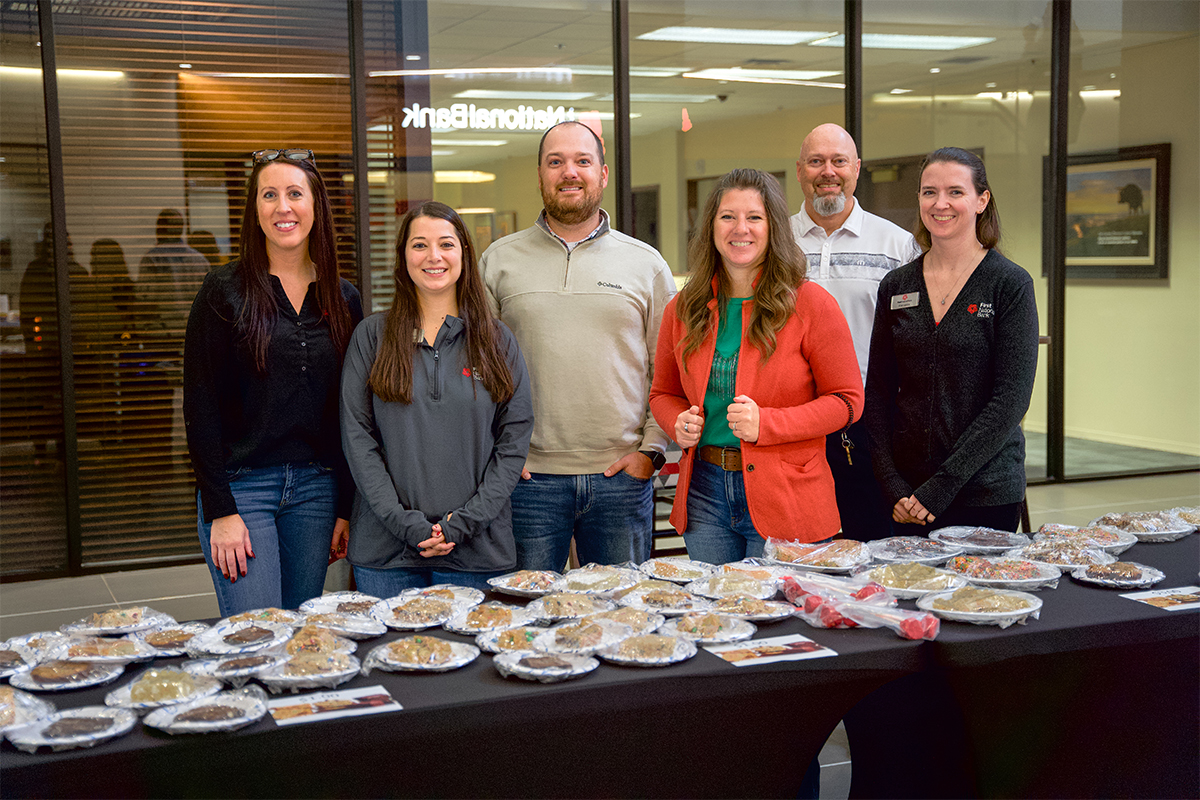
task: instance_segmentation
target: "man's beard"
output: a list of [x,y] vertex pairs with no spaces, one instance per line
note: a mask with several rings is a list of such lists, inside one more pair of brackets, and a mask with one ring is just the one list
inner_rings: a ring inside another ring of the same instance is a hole
[[575,203],[569,204],[565,203],[560,199],[556,188],[541,187],[545,211],[548,216],[563,225],[568,226],[578,225],[590,219],[598,210],[602,201],[602,189],[591,193],[586,185],[582,185],[583,190]]
[[813,207],[817,214],[821,216],[832,216],[840,213],[844,210],[846,203],[846,198],[844,192],[840,192],[835,195],[816,196],[813,200]]

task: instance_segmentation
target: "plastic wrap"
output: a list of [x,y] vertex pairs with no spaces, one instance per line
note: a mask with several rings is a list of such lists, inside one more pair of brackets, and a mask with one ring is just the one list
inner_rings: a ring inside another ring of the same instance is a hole
[[696,611],[708,611],[711,607],[711,601],[693,594],[672,584],[670,588],[646,587],[638,587],[626,593],[617,600],[621,605],[652,613],[660,614],[668,617]]
[[294,631],[291,625],[285,623],[244,621],[235,623],[227,622],[218,623],[208,630],[192,638],[187,644],[186,651],[189,656],[196,658],[242,655],[270,649],[283,644],[290,639]]
[[361,665],[356,656],[336,651],[329,653],[306,652],[294,655],[282,664],[257,674],[256,679],[262,683],[273,693],[278,694],[286,691],[297,692],[303,689],[331,689],[348,681],[359,673]]
[[552,591],[557,593],[564,592],[570,593],[609,594],[631,587],[640,581],[643,575],[634,565],[599,565],[593,563],[568,572],[553,587]]
[[62,691],[101,685],[114,681],[124,672],[125,663],[70,662],[58,660],[51,660],[42,663],[30,670],[12,675],[8,680],[13,687],[34,691]]
[[210,626],[201,622],[187,622],[139,632],[132,635],[156,649],[156,657],[175,657],[185,654],[188,642],[197,635],[209,630]]
[[10,638],[5,644],[7,646],[20,645],[32,652],[38,662],[50,659],[50,653],[62,642],[66,641],[69,636],[59,631],[41,631]]
[[536,651],[534,644],[538,636],[545,632],[546,628],[539,626],[523,626],[504,630],[494,630],[481,633],[476,636],[476,645],[482,650],[489,653],[499,653],[510,652],[531,653]]
[[531,598],[543,596],[553,590],[553,586],[564,577],[560,573],[546,570],[521,570],[488,579],[488,584],[496,591],[514,596]]
[[682,556],[651,558],[639,565],[639,571],[653,578],[683,584],[702,579],[714,571],[715,566],[704,562],[692,560]]
[[287,661],[289,657],[283,650],[282,645],[270,649],[248,654],[216,659],[207,659],[188,661],[181,665],[183,669],[194,675],[211,676],[237,689],[247,683],[250,679]]
[[232,690],[152,711],[143,721],[144,725],[161,730],[171,735],[219,732],[236,730],[247,726],[263,718],[267,714],[266,694],[259,686],[250,686],[243,689]]
[[576,593],[553,592],[530,602],[525,608],[534,618],[551,621],[578,619],[595,613],[612,610],[615,606],[611,601],[592,595]]
[[794,615],[796,608],[790,602],[766,601],[746,595],[733,595],[714,600],[711,608],[714,612],[736,617],[758,623],[778,621]]
[[635,634],[649,633],[661,626],[665,620],[664,615],[624,606],[590,615],[583,619],[608,619],[629,626]]
[[490,601],[461,612],[444,623],[443,627],[449,631],[466,635],[475,635],[486,631],[503,629],[522,626],[531,623],[537,618],[526,609],[508,604]]
[[926,611],[916,611],[856,602],[841,602],[833,604],[833,611],[846,620],[853,623],[853,627],[868,628],[889,628],[902,638],[913,640],[934,640],[940,631],[940,622],[935,615]]
[[1060,538],[1045,539],[1005,553],[1007,557],[1024,559],[1068,571],[1078,566],[1113,563],[1118,560],[1116,556],[1110,554],[1100,548]]
[[298,627],[304,623],[305,615],[298,611],[269,607],[239,613],[220,620],[217,624],[228,623],[255,622],[270,622]]
[[892,563],[902,562],[935,565],[940,564],[949,558],[961,554],[963,550],[962,546],[934,539],[917,536],[898,536],[870,542],[867,545],[873,558],[877,561]]
[[216,678],[194,675],[185,669],[172,667],[147,669],[134,680],[109,692],[105,699],[105,705],[126,708],[141,713],[165,706],[169,706],[209,696],[220,691],[222,684]]
[[749,596],[764,600],[774,597],[777,592],[777,579],[773,577],[764,580],[758,579],[744,571],[723,571],[686,584],[685,589],[694,594],[712,599],[740,595]]
[[1166,513],[1180,520],[1194,531],[1200,528],[1200,507],[1178,507],[1167,510]]
[[351,613],[330,611],[309,613],[306,619],[306,626],[313,626],[327,630],[336,635],[347,639],[358,640],[377,637],[385,633],[388,629],[385,624],[371,616],[358,613]]
[[656,634],[644,634],[632,637],[597,652],[601,658],[612,663],[625,666],[654,667],[666,666],[686,660],[696,655],[698,646],[692,641],[679,637]]
[[783,579],[782,588],[785,597],[797,607],[796,615],[814,627],[825,628],[849,628],[858,627],[858,622],[840,612],[838,608],[842,603],[855,601],[880,607],[895,606],[896,599],[882,586],[858,576],[843,578],[827,575],[802,575]]
[[0,686],[0,734],[10,729],[28,724],[54,713],[56,709],[53,703],[48,700],[37,697],[29,693],[7,686]]
[[0,678],[5,678],[16,673],[28,671],[36,665],[39,659],[35,652],[21,643],[4,642],[0,647]]
[[284,651],[291,656],[297,656],[303,654],[313,654],[330,655],[334,653],[354,654],[358,645],[353,641],[335,634],[330,630],[317,626],[305,626],[296,630],[292,637],[284,645]]
[[846,572],[871,560],[870,549],[863,543],[855,540],[841,539],[829,542],[812,544],[768,538],[764,547],[764,557],[774,562],[813,571],[826,572]]
[[1058,540],[1076,543],[1083,546],[1098,547],[1111,554],[1118,555],[1126,550],[1138,541],[1135,535],[1115,528],[1100,526],[1079,527],[1056,524],[1045,524],[1033,537],[1034,543],[1050,540]]
[[758,631],[755,625],[738,617],[708,612],[686,614],[678,617],[671,618],[658,629],[658,633],[689,639],[699,644],[713,644],[735,642],[751,638]]
[[379,645],[372,649],[363,662],[362,673],[366,677],[373,668],[389,671],[444,672],[460,668],[474,661],[480,654],[479,648],[470,644],[442,639],[422,634],[417,634],[400,638],[393,642]]
[[382,600],[373,607],[371,616],[391,628],[402,630],[419,630],[439,626],[457,614],[474,606],[476,602],[458,601],[437,596],[429,597],[408,593],[403,593],[398,596]]
[[[1034,595],[1023,592],[969,586],[950,592],[925,595],[917,601],[918,608],[935,614],[943,619],[980,625],[994,625],[1005,628],[1017,623],[1024,624],[1030,619],[1038,619],[1042,601]],[[1019,601],[1019,607],[1010,608],[1000,605],[1012,601]],[[962,604],[967,608],[949,608],[946,604]]]
[[525,653],[508,652],[494,656],[493,663],[499,673],[505,677],[511,676],[526,680],[548,683],[560,682],[581,677],[596,669],[599,665],[599,661],[592,657],[583,655],[555,654],[532,655]]
[[931,539],[961,547],[966,554],[999,554],[1009,550],[1027,545],[1030,541],[1029,537],[1023,534],[982,527],[968,526],[951,526],[932,530],[929,535]]
[[608,619],[588,619],[566,622],[545,630],[534,639],[534,647],[538,652],[557,654],[590,655],[602,649],[616,644],[634,635],[633,627]]
[[869,579],[883,586],[896,597],[900,599],[914,599],[928,593],[955,589],[966,584],[967,579],[958,573],[926,564],[907,562],[883,564],[862,573]]
[[1168,511],[1150,512],[1111,512],[1092,521],[1090,525],[1108,526],[1134,534],[1140,542],[1157,543],[1173,541],[1188,536],[1196,527]]
[[138,606],[125,609],[111,609],[93,614],[89,617],[61,627],[62,632],[71,635],[115,636],[177,623],[171,616],[147,607]]
[[[21,751],[32,753],[42,746],[48,746],[55,752],[79,748],[88,748],[128,733],[135,727],[137,716],[127,709],[98,706],[86,706],[55,713],[31,723],[13,728],[5,732],[5,736]],[[73,733],[64,727],[76,720],[83,724],[93,721],[91,726]]]
[[301,604],[299,611],[309,614],[340,613],[361,616],[369,616],[372,607],[382,599],[378,597],[355,591],[341,591],[324,594],[310,599]]
[[946,569],[959,574],[972,584],[989,588],[1006,589],[1022,591],[1033,591],[1043,588],[1056,588],[1062,571],[1056,566],[1019,557],[974,555],[955,557],[947,562]]
[[1115,589],[1125,589],[1148,588],[1163,580],[1166,576],[1158,569],[1134,562],[1117,562],[1110,564],[1078,567],[1071,571],[1070,575],[1078,581]]
[[93,636],[72,636],[61,642],[48,654],[47,658],[68,661],[76,661],[96,663],[127,663],[152,659],[158,655],[157,649],[132,635],[116,638]]

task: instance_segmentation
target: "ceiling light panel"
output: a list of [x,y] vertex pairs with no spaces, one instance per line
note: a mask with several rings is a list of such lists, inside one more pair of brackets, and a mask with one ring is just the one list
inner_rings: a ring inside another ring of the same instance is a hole
[[[994,37],[972,37],[925,35],[879,34],[866,33],[861,36],[863,49],[886,49],[903,50],[946,51],[978,46],[996,41]],[[810,46],[829,47],[844,47],[844,35],[838,34],[828,38],[809,42]]]
[[827,32],[725,28],[674,26],[662,28],[636,36],[638,40],[687,42],[721,44],[751,44],[784,46],[801,44],[832,35]]

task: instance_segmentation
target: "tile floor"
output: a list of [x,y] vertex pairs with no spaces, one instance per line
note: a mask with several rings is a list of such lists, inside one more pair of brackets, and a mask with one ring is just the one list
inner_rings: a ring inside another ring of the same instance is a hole
[[[206,567],[201,564],[57,579],[0,584],[0,639],[40,630],[48,630],[114,606],[144,604],[182,620],[217,617],[218,608]],[[1048,522],[1083,524],[1110,510],[1152,510],[1187,505],[1200,505],[1200,471],[1167,475],[1029,487],[1028,498],[1032,527]],[[849,790],[851,770],[849,747],[843,728],[839,725],[821,753],[822,775],[822,798],[847,798]],[[334,588],[347,579],[344,571],[330,575],[329,587]]]

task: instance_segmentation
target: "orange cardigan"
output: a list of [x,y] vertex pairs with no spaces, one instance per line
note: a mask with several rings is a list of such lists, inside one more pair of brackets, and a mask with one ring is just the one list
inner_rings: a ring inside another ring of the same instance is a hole
[[[810,542],[834,536],[840,527],[832,475],[825,457],[825,437],[860,418],[863,407],[863,387],[848,325],[836,301],[826,290],[807,280],[797,292],[796,310],[777,335],[777,348],[764,365],[759,350],[745,339],[753,305],[749,302],[742,304],[742,339],[734,393],[747,395],[761,407],[758,442],[741,442],[745,488],[752,523],[762,537]],[[716,341],[715,323],[700,347],[687,359],[687,372],[680,354],[687,330],[676,314],[677,295],[665,309],[657,345],[654,379],[650,397],[651,410],[662,429],[674,437],[676,417],[693,405],[703,407]],[[677,531],[684,532],[687,525],[687,496],[695,452],[686,448],[680,463],[680,476],[670,520]],[[716,314],[716,299],[708,307]],[[705,422],[725,424],[724,418]]]

